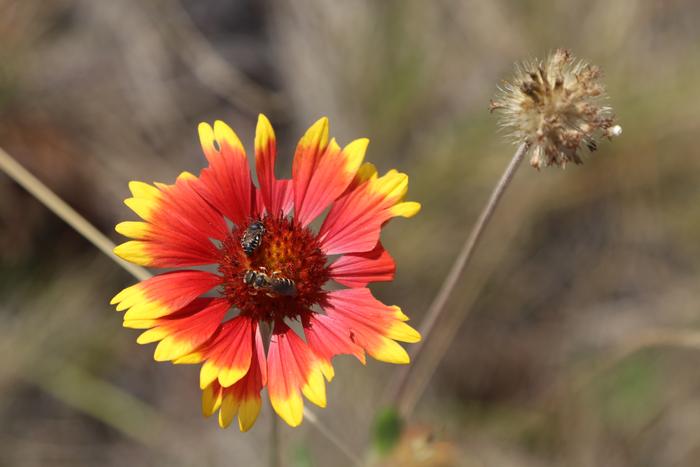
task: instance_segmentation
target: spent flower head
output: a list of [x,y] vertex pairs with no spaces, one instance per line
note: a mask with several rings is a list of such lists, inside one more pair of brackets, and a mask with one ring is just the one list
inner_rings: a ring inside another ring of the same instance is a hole
[[613,109],[603,104],[607,97],[603,86],[600,81],[601,73],[600,69],[581,60],[576,60],[567,49],[558,49],[544,61],[536,60],[518,65],[512,80],[504,82],[496,99],[491,102],[490,109],[501,112],[501,125],[509,131],[517,145],[524,142],[531,145],[533,152],[530,164],[537,169],[553,165],[564,167],[567,162],[583,163],[578,151],[583,145],[590,151],[597,150],[597,141],[604,137],[612,138],[621,134],[622,128],[614,123]]
[[[342,148],[330,138],[326,118],[319,119],[298,142],[290,180],[275,177],[276,138],[268,119],[260,115],[255,137],[257,186],[253,183],[245,150],[234,130],[221,121],[199,124],[200,143],[209,164],[198,176],[185,172],[171,185],[130,182],[132,196],[125,202],[143,221],[120,222],[115,229],[130,240],[116,247],[115,253],[127,261],[148,267],[175,268],[122,290],[112,301],[124,315],[124,327],[146,330],[137,339],[142,344],[157,342],[155,360],[201,365],[202,410],[207,417],[219,410],[219,425],[227,427],[237,415],[240,429],[246,431],[254,424],[261,407],[261,390],[266,387],[272,407],[288,424],[295,426],[302,422],[303,396],[321,407],[326,406],[326,382],[333,378],[332,358],[340,354],[352,354],[364,363],[366,354],[387,363],[408,363],[408,353],[395,341],[418,342],[421,336],[405,322],[408,318],[398,306],[387,306],[374,297],[367,284],[394,279],[395,262],[379,241],[381,229],[393,217],[411,217],[419,211],[420,204],[404,200],[408,189],[408,176],[393,169],[381,177],[372,164],[362,163],[368,140],[359,138]],[[328,210],[318,230],[309,225]],[[197,268],[203,265],[215,265],[214,273]],[[328,290],[331,281],[338,285]]]

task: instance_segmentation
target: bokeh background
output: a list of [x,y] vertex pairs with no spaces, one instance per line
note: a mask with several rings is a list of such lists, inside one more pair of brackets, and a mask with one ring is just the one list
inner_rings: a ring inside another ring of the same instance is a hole
[[[0,146],[117,242],[114,223],[132,216],[123,204],[129,180],[170,181],[182,170],[197,171],[204,165],[195,132],[198,121],[226,120],[251,150],[257,112],[267,113],[277,130],[284,175],[298,137],[318,116],[329,115],[332,133],[343,143],[360,136],[371,137],[368,157],[383,171],[396,166],[410,175],[409,198],[423,203],[419,217],[391,222],[382,239],[399,264],[395,283],[372,286],[379,298],[400,305],[418,325],[468,231],[515,148],[504,140],[487,108],[500,80],[510,77],[513,63],[563,47],[603,68],[610,100],[625,134],[611,143],[606,142],[580,166],[538,171],[522,165],[432,340],[426,343],[429,364],[416,366],[411,387],[426,386],[397,451],[378,461],[372,427],[377,413],[388,403],[399,369],[372,361],[366,370],[351,357],[337,358],[337,377],[329,387],[329,407],[315,413],[359,455],[384,465],[537,466],[700,466],[700,79],[700,3],[690,0],[593,0],[587,1],[419,0],[235,0],[0,0]],[[108,305],[109,298],[134,280],[2,173],[0,178],[0,466],[255,466],[268,464],[271,407],[265,405],[255,429],[245,435],[200,417],[197,368],[153,363],[151,346],[135,345],[136,331],[121,329],[121,316]],[[284,466],[348,465],[348,461],[307,421],[299,429],[280,428]]]

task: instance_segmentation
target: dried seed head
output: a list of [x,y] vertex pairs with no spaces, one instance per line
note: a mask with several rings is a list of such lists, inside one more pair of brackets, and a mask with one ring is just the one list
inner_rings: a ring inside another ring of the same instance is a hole
[[538,60],[518,65],[512,82],[506,82],[499,89],[499,95],[491,102],[490,110],[501,112],[501,125],[509,130],[516,143],[527,142],[532,146],[533,154],[530,162],[533,167],[538,168],[554,165],[564,167],[567,162],[582,163],[578,150],[583,146],[594,152],[597,148],[597,141],[603,137],[611,138],[621,134],[622,128],[615,124],[611,108],[601,104],[606,98],[605,89],[600,82],[601,69],[575,59],[568,50],[558,49],[543,62]]

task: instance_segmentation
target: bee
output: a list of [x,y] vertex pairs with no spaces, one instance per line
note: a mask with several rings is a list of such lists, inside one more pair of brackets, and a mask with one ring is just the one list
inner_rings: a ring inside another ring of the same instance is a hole
[[282,296],[296,296],[296,286],[295,282],[291,279],[282,276],[278,274],[273,273],[271,280],[271,290],[275,295]]
[[250,294],[255,295],[260,291],[264,291],[268,297],[285,296],[292,296],[296,295],[296,286],[294,281],[281,275],[281,271],[276,271],[268,276],[266,268],[262,267],[257,270],[247,269],[243,276],[243,283],[251,287]]
[[251,296],[257,294],[257,290],[265,289],[269,288],[271,284],[271,280],[269,276],[264,272],[260,271],[256,271],[251,269],[252,270],[246,270],[243,276],[243,283],[254,289],[250,291]]
[[249,256],[260,246],[265,230],[264,223],[260,220],[254,220],[247,228],[241,237],[240,244],[245,253]]

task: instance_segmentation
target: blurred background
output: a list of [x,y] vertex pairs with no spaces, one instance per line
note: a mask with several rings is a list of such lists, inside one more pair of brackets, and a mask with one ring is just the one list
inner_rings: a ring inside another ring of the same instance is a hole
[[[288,174],[296,140],[317,117],[327,114],[340,143],[365,135],[372,140],[367,157],[383,171],[396,167],[410,175],[409,199],[421,201],[424,209],[415,219],[392,221],[382,239],[398,263],[397,281],[372,287],[384,302],[398,304],[418,325],[490,191],[514,151],[486,108],[500,80],[510,78],[514,61],[543,56],[558,46],[600,66],[623,136],[585,157],[585,165],[536,171],[523,164],[449,304],[448,311],[424,355],[443,356],[438,365],[416,366],[411,387],[427,386],[396,450],[379,459],[372,433],[375,416],[388,403],[399,368],[371,361],[366,369],[350,357],[337,357],[336,378],[329,386],[329,406],[316,415],[358,454],[381,465],[540,466],[700,466],[700,153],[700,4],[691,0],[541,1],[471,0],[360,0],[329,2],[318,0],[117,0],[0,0],[0,146],[117,242],[115,222],[133,217],[123,204],[129,179],[170,182],[181,170],[198,171],[204,163],[196,136],[197,122],[223,119],[233,126],[251,153],[257,112],[269,115],[280,141],[280,174]],[[177,466],[268,465],[270,408],[266,402],[256,427],[245,435],[200,416],[197,368],[153,363],[153,346],[135,345],[136,331],[121,329],[121,316],[107,304],[112,295],[135,280],[0,172],[0,466]],[[292,467],[350,464],[307,420],[299,429],[280,428],[284,465]]]

